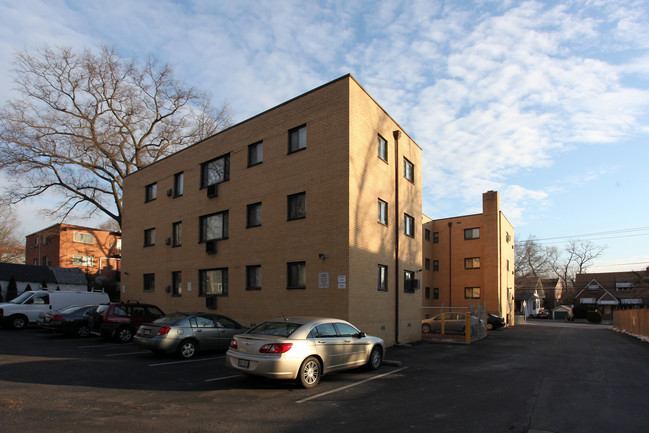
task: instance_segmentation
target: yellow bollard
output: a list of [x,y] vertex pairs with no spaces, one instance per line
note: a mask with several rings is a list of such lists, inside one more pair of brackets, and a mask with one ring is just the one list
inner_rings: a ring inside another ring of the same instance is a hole
[[441,335],[444,335],[445,333],[445,313],[442,313],[441,333]]
[[471,317],[470,313],[465,313],[465,341],[466,343],[470,343],[471,339]]

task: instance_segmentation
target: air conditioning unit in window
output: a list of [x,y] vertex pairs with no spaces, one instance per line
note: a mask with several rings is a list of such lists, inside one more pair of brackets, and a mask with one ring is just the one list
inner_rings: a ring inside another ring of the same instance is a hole
[[216,254],[217,252],[217,240],[209,240],[205,242],[206,253],[211,254]]
[[217,309],[217,296],[215,295],[206,295],[205,301],[206,307],[206,308],[211,309]]
[[170,197],[172,196],[173,192],[173,190],[172,189],[168,189],[167,192],[167,196]]
[[211,198],[213,197],[217,197],[218,195],[218,184],[212,184],[207,187],[207,197]]
[[165,243],[166,245],[170,245],[171,243],[171,237],[170,239],[169,237],[165,239]]

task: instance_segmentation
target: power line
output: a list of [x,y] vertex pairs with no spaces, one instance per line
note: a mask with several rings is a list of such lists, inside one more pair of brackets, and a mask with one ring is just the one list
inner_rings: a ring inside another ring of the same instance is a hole
[[[636,228],[632,228],[616,230],[600,232],[589,233],[577,235],[570,235],[558,237],[542,238],[538,239],[534,239],[534,241],[546,241],[563,239],[564,240],[578,238],[598,236],[614,234],[632,233],[636,232],[649,231],[649,227],[640,227]],[[598,238],[592,240],[609,239],[613,239],[618,238],[629,237],[642,236],[649,235],[649,233],[645,233],[641,234],[637,234],[620,236],[615,236]],[[524,243],[527,241],[517,241],[518,244]]]

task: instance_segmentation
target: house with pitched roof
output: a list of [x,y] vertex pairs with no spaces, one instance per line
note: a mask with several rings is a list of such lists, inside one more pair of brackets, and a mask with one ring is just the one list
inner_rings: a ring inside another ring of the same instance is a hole
[[603,319],[611,319],[614,310],[619,309],[649,307],[649,281],[646,270],[638,272],[585,273],[576,275],[575,286],[577,293],[574,300],[575,310],[591,310],[596,309],[602,312]]

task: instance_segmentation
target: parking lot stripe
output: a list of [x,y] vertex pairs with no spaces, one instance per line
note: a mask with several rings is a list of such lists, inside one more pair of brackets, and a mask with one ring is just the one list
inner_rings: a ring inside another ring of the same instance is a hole
[[118,347],[122,347],[125,345],[121,344],[110,345],[104,344],[98,344],[96,345],[78,346],[79,349],[86,348],[103,348]]
[[298,404],[312,400],[331,394],[345,390],[362,384],[367,382],[385,377],[389,375],[394,374],[403,370],[407,369],[409,367],[404,367],[399,369],[379,375],[371,377],[355,383],[338,388],[322,393],[314,395],[310,397],[296,401],[297,405]]
[[244,376],[242,375],[231,375],[233,376],[219,377],[221,378],[206,379],[205,382],[210,382],[224,380],[240,377]]
[[199,362],[218,359],[223,359],[226,357],[222,356],[221,357],[203,358],[191,360],[184,360],[168,362],[160,363],[149,364],[149,367],[163,366],[168,365],[184,363]]
[[125,356],[129,355],[138,354],[144,354],[148,353],[143,351],[140,351],[136,352],[120,353],[114,354],[110,354],[104,355],[107,357]]

